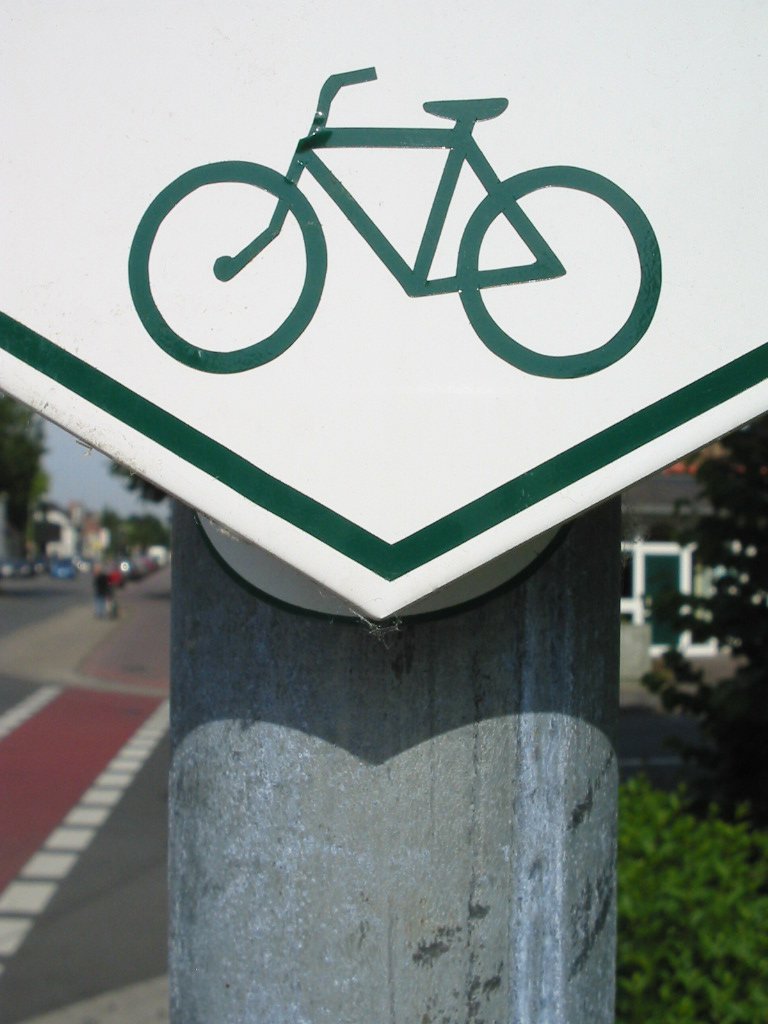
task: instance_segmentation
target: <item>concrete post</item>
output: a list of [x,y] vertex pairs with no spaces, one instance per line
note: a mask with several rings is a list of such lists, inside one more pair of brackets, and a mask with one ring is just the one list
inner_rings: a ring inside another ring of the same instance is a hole
[[246,592],[211,557],[187,509],[178,509],[175,521],[171,797],[171,983],[173,1024],[603,1024],[613,1021],[615,930],[615,827],[617,766],[613,743],[618,690],[619,511],[614,501],[572,525],[564,544],[524,583],[451,617],[405,624],[381,636],[358,624],[334,623],[280,609]]

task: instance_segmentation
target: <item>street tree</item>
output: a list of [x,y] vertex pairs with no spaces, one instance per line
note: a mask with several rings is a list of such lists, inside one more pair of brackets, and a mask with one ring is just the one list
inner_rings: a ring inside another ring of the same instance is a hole
[[110,469],[111,474],[120,477],[129,491],[136,492],[138,497],[145,501],[159,502],[167,497],[166,492],[152,483],[121,464],[113,462]]
[[151,514],[132,515],[123,522],[123,531],[130,549],[138,548],[144,550],[155,545],[168,547],[170,540],[170,532],[168,526],[156,516]]
[[108,553],[115,556],[138,550],[144,550],[154,545],[170,546],[170,531],[168,525],[155,515],[148,513],[123,517],[110,508],[105,507],[100,515],[101,525],[109,531],[110,539]]
[[754,818],[768,822],[768,758],[764,755],[768,744],[768,417],[763,417],[730,435],[698,466],[697,477],[712,513],[700,517],[685,529],[680,539],[697,543],[700,561],[713,569],[710,593],[699,597],[675,595],[655,611],[681,630],[689,630],[697,641],[715,637],[720,648],[733,654],[733,673],[713,685],[707,684],[684,658],[673,652],[668,656],[666,670],[648,676],[648,685],[659,694],[666,708],[694,715],[698,719],[705,744],[691,752],[703,769],[704,797],[717,801],[726,813],[734,813],[741,801],[749,801]]
[[46,492],[48,484],[47,476],[42,469],[41,462],[45,450],[42,421],[23,406],[7,395],[0,394],[0,494],[5,494],[7,499],[7,521],[19,540],[25,537],[31,506]]

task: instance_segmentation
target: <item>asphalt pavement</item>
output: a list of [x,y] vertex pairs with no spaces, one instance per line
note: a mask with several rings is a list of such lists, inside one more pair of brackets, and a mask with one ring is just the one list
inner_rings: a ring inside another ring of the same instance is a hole
[[3,578],[0,582],[0,638],[21,629],[57,615],[66,610],[90,601],[91,585],[87,576],[81,574],[74,580],[57,580],[46,575],[23,578]]

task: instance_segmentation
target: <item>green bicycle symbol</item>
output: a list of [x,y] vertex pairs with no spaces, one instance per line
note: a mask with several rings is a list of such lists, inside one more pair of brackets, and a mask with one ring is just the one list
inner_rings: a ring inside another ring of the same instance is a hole
[[[297,185],[306,170],[321,186],[411,298],[458,292],[469,322],[483,343],[499,357],[529,374],[558,378],[572,378],[591,374],[612,364],[628,353],[646,333],[655,312],[661,288],[661,259],[657,238],[644,212],[628,194],[601,174],[576,167],[554,166],[532,169],[502,180],[495,172],[472,134],[476,122],[500,116],[509,104],[505,98],[424,102],[424,111],[455,122],[450,128],[327,128],[327,120],[333,99],[343,87],[377,79],[375,67],[331,76],[323,86],[309,135],[299,141],[287,174],[247,161],[226,161],[204,165],[182,174],[156,197],[142,217],[133,240],[129,258],[129,284],[135,308],[148,334],[173,358],[191,367],[214,373],[240,372],[265,364],[285,352],[307,328],[320,302],[327,270],[327,250],[323,232],[312,206]],[[218,256],[212,271],[221,282],[231,281],[277,238],[289,215],[295,218],[302,234],[307,269],[301,291],[288,317],[270,334],[234,351],[211,351],[186,342],[166,321],[154,298],[149,270],[150,253],[160,226],[169,213],[196,189],[223,183],[246,183],[274,196],[277,202],[268,226],[237,254]],[[632,237],[639,261],[640,281],[634,304],[621,328],[604,344],[576,354],[554,355],[534,351],[506,333],[488,312],[483,297],[483,289],[562,277],[566,269],[518,203],[523,197],[550,186],[585,192],[605,202],[618,214]],[[321,151],[342,148],[431,148],[449,151],[413,266],[408,264],[323,161]],[[487,193],[467,222],[459,247],[456,274],[430,279],[429,275],[463,164],[468,164]],[[487,230],[500,215],[515,229],[534,257],[531,264],[480,270],[480,250]]]

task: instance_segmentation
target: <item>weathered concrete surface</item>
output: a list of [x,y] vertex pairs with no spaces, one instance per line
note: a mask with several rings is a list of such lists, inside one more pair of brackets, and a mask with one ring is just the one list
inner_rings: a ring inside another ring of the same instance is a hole
[[173,1024],[609,1024],[613,1019],[616,760],[612,742],[618,699],[619,511],[614,502],[573,525],[560,549],[527,582],[456,616],[401,625],[399,631],[377,637],[360,624],[331,623],[274,607],[243,590],[212,560],[186,509],[177,511],[175,530],[171,816],[171,999]]

